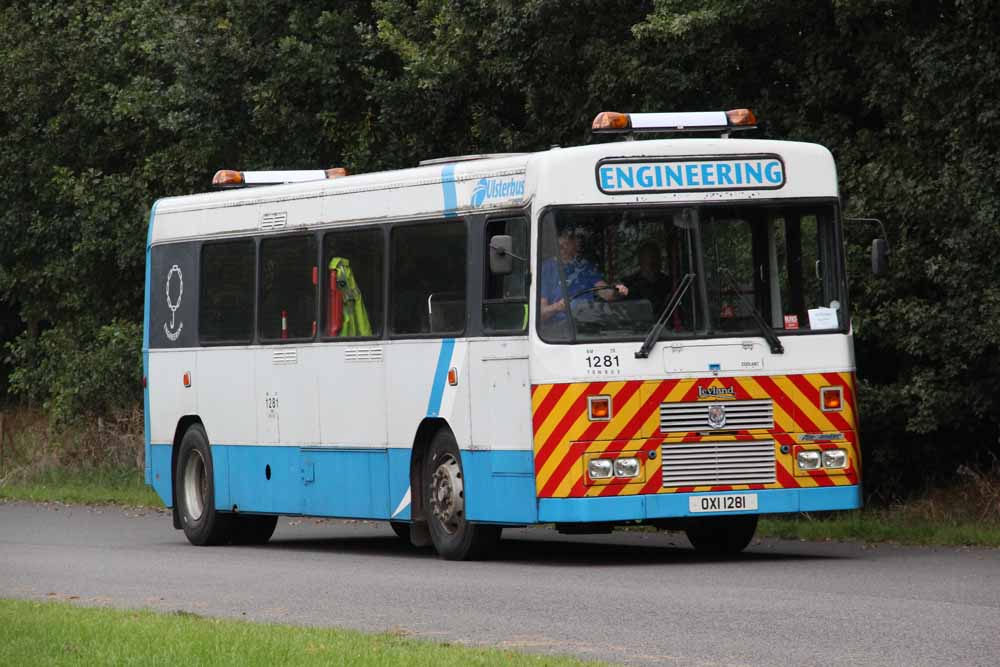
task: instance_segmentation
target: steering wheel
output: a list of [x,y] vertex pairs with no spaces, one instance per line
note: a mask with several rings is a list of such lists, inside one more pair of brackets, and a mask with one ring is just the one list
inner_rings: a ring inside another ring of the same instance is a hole
[[603,286],[596,286],[579,291],[569,296],[569,301],[571,302],[581,296],[589,293],[593,293],[605,290],[616,290],[617,283],[614,282]]

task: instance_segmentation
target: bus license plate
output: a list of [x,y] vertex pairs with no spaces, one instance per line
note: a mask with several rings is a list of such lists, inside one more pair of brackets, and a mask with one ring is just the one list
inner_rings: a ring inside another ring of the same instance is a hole
[[758,509],[757,494],[729,494],[727,495],[698,495],[689,497],[689,511],[693,513],[704,513],[754,510]]

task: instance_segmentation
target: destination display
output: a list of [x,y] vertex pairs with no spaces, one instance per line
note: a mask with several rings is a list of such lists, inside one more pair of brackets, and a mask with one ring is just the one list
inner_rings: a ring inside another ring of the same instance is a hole
[[598,164],[596,178],[599,189],[606,194],[650,193],[659,192],[770,189],[781,188],[785,183],[784,163],[776,156],[754,156],[725,159],[700,159],[625,161],[606,161]]

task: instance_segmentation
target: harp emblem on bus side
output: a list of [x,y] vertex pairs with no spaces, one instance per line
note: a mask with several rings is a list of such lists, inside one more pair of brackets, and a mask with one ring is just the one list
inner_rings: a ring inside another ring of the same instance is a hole
[[725,406],[716,404],[708,406],[707,417],[708,426],[714,429],[722,429],[726,424],[726,415]]
[[[171,311],[171,319],[169,323],[164,322],[164,330],[165,334],[170,341],[176,341],[179,337],[183,328],[183,322],[176,322],[176,313],[181,304],[183,293],[183,277],[182,272],[178,265],[174,264],[168,272],[165,287],[167,308]],[[176,280],[172,279],[176,273]]]

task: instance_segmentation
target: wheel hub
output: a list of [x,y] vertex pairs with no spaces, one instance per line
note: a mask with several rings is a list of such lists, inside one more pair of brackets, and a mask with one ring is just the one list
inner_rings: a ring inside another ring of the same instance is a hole
[[449,534],[453,534],[458,530],[464,514],[464,489],[461,472],[458,462],[451,455],[444,457],[432,475],[431,484],[431,509],[434,516]]
[[183,483],[185,506],[188,514],[193,521],[198,521],[203,514],[208,493],[208,480],[205,462],[200,452],[192,449],[185,466]]

